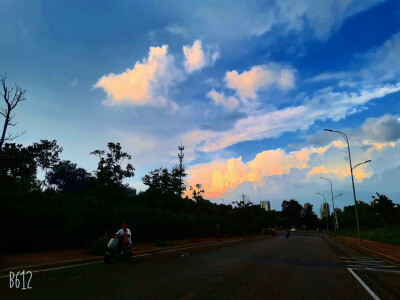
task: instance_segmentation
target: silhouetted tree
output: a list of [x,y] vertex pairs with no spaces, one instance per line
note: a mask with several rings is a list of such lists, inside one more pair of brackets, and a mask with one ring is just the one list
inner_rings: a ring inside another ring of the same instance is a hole
[[64,149],[58,145],[56,140],[51,141],[47,140],[40,140],[40,143],[35,143],[31,146],[28,147],[34,158],[38,167],[40,167],[45,173],[45,178],[42,183],[42,187],[47,188],[48,186],[47,179],[47,175],[48,171],[56,165],[59,161],[59,155]]
[[192,191],[193,199],[197,202],[203,199],[203,196],[202,196],[205,191],[202,185],[203,184],[196,184],[195,187],[190,186],[190,190]]
[[371,206],[374,211],[379,215],[383,224],[386,225],[388,224],[394,211],[395,205],[392,200],[387,197],[386,195],[377,193],[376,191],[376,196],[371,196],[374,200],[371,202]]
[[244,208],[244,209],[251,206],[252,204],[248,195],[243,193],[239,196],[239,201],[233,201],[234,205],[235,203],[239,209]]
[[303,222],[307,229],[317,227],[318,223],[318,219],[317,215],[313,212],[313,205],[309,204],[304,210],[303,208],[303,213],[302,218]]
[[186,190],[186,185],[184,179],[187,175],[184,168],[180,168],[179,166],[174,166],[176,167],[173,167],[170,173],[171,179],[171,183],[173,192],[177,195],[182,196],[184,191]]
[[114,143],[110,142],[107,144],[108,148],[108,154],[103,150],[96,150],[90,153],[91,155],[95,155],[100,158],[97,169],[95,172],[98,181],[98,185],[100,189],[106,189],[118,187],[122,187],[127,186],[122,183],[125,178],[129,178],[134,176],[135,169],[132,165],[128,163],[124,169],[122,165],[125,159],[131,160],[131,155],[125,152],[122,152],[122,147],[121,149],[120,143]]
[[47,180],[50,185],[54,185],[57,191],[69,194],[70,193],[74,193],[83,192],[86,186],[86,182],[89,175],[84,168],[77,168],[77,165],[68,161],[61,161],[56,164],[52,168],[47,174]]
[[19,182],[19,188],[23,188],[25,190],[30,190],[36,187],[35,181],[37,169],[33,154],[30,152],[29,148],[26,148],[19,144],[9,143],[5,143],[3,147],[2,151],[0,151],[0,181],[4,188],[8,189],[15,188],[14,184]]
[[26,100],[25,96],[26,90],[23,89],[16,84],[15,85],[15,89],[13,88],[9,89],[6,84],[6,75],[1,76],[2,89],[0,92],[0,94],[5,102],[5,108],[3,107],[1,108],[0,113],[5,118],[4,122],[3,129],[0,139],[0,152],[2,148],[5,141],[10,141],[15,139],[23,134],[25,132],[17,133],[14,135],[10,133],[6,136],[8,126],[15,126],[16,124],[12,119],[16,116],[12,112],[20,102]]
[[282,208],[282,215],[286,217],[287,221],[287,222],[286,226],[290,225],[294,226],[294,225],[298,226],[300,222],[303,212],[303,208],[296,200],[292,199],[288,201],[286,200],[283,201],[281,206]]

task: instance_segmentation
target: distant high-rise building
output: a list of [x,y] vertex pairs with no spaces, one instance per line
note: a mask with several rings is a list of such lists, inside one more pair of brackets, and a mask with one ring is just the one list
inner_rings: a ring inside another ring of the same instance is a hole
[[261,208],[264,208],[266,212],[267,211],[271,211],[270,202],[271,201],[261,201],[260,204]]
[[309,203],[305,203],[304,206],[304,210],[309,210],[311,206],[311,204]]
[[137,192],[138,191],[134,188],[128,187],[128,195],[131,196],[136,196]]
[[329,217],[330,213],[330,211],[329,204],[326,202],[324,202],[322,207],[323,217]]

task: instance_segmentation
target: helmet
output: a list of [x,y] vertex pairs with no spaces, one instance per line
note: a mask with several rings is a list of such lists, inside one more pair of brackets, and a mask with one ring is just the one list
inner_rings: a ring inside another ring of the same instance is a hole
[[122,223],[122,228],[125,229],[127,228],[127,226],[125,222]]

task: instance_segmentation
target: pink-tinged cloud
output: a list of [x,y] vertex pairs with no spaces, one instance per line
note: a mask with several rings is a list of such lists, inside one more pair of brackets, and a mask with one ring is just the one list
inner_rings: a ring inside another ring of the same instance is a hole
[[211,53],[211,51],[203,51],[202,47],[202,43],[200,40],[196,40],[192,47],[188,46],[183,46],[183,50],[185,58],[184,65],[186,73],[191,73],[197,70],[199,70],[209,65],[213,65],[219,56],[219,52],[215,51]]
[[110,104],[127,103],[137,105],[141,105],[164,106],[168,101],[168,90],[177,82],[183,80],[183,76],[179,70],[174,65],[174,58],[167,54],[168,45],[164,45],[161,47],[150,47],[149,55],[147,60],[145,59],[141,62],[137,62],[132,69],[128,69],[124,72],[116,75],[112,73],[101,77],[96,84],[94,88],[102,88],[108,93],[108,100]]
[[241,157],[228,159],[227,161],[216,161],[204,164],[199,164],[192,167],[188,170],[189,178],[189,185],[193,186],[198,183],[202,184],[205,190],[204,197],[212,199],[217,199],[226,193],[230,189],[234,189],[239,185],[245,182],[253,183],[254,187],[256,188],[265,184],[268,176],[288,174],[292,168],[303,169],[308,167],[308,161],[311,154],[316,153],[322,153],[326,151],[326,147],[322,148],[305,148],[299,151],[291,152],[287,154],[281,149],[265,151],[256,155],[255,159],[247,163],[243,162]]
[[367,140],[363,142],[363,145],[368,145],[372,146],[376,148],[376,150],[381,150],[386,147],[395,147],[396,145],[396,143],[394,142],[383,143],[373,142]]
[[308,177],[315,175],[323,174],[327,174],[331,172],[327,170],[325,166],[316,166],[318,167],[313,167],[311,171],[308,173]]
[[227,72],[225,76],[225,81],[227,87],[235,90],[241,99],[257,99],[257,91],[267,89],[273,86],[277,87],[282,90],[294,89],[295,85],[295,70],[291,68],[272,63],[271,64],[254,66],[251,70],[244,72],[240,74],[236,71]]
[[232,96],[226,97],[223,92],[221,93],[218,92],[214,90],[214,89],[207,93],[207,97],[211,99],[212,100],[214,105],[221,106],[228,110],[232,110],[236,108],[239,104],[239,100]]

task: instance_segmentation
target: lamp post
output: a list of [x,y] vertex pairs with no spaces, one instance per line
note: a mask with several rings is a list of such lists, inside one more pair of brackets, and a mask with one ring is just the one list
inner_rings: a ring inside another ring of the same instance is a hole
[[331,188],[331,196],[333,208],[334,216],[334,232],[336,238],[336,214],[335,210],[334,201],[333,194],[332,183],[329,179],[324,177],[319,177],[322,179],[328,180],[330,184]]
[[[351,157],[349,143],[348,138],[346,134],[340,131],[333,130],[329,129],[323,129],[326,131],[331,132],[335,132],[340,134],[346,141],[347,142],[349,159],[351,175],[353,192],[353,195],[355,207],[355,211],[357,227],[358,234],[359,244],[361,244],[361,239],[360,234],[358,217],[357,206],[356,196],[354,182],[353,173],[353,169],[351,161]],[[357,166],[356,164],[355,168]]]
[[[320,193],[316,193],[318,194],[322,196],[323,196],[324,200],[324,203],[326,203],[325,197],[324,194]],[[327,233],[328,231],[328,224],[327,215],[325,214],[326,221],[327,227]]]
[[[337,215],[335,211],[336,225],[338,230],[338,226]],[[343,195],[344,194],[339,194],[335,196],[334,195],[333,200],[338,197]]]
[[354,166],[353,167],[352,169],[354,170],[357,166],[371,162],[371,160],[368,160],[362,163],[360,163]]

